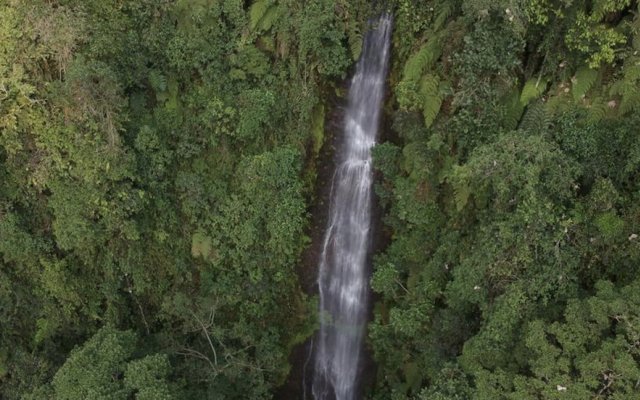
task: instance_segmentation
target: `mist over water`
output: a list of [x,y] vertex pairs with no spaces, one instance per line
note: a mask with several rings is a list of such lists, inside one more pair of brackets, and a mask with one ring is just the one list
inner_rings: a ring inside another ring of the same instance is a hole
[[388,64],[392,19],[390,15],[384,15],[372,23],[364,39],[363,50],[350,86],[348,104],[343,127],[344,138],[332,184],[328,223],[324,237],[322,252],[319,260],[320,330],[315,345],[315,361],[312,389],[315,400],[351,400],[357,397],[359,367],[361,362],[362,342],[367,320],[367,306],[369,293],[367,261],[371,248],[372,178],[371,150],[375,143],[379,128]]

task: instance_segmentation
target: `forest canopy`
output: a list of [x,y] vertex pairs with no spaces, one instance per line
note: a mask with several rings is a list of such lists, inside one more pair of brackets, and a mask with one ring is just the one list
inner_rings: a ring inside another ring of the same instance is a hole
[[[330,121],[345,96],[346,82],[360,53],[368,19],[382,9],[362,0],[0,0],[0,398],[10,400],[274,399],[291,374],[293,350],[313,335],[317,327],[317,297],[302,285],[317,271],[302,256],[310,241],[322,165],[333,143]],[[395,15],[384,130],[374,150],[377,193],[386,245],[376,251],[371,282],[376,297],[366,345],[375,362],[373,385],[365,389],[365,398],[380,400],[639,399],[640,387],[640,6],[636,0],[391,0],[385,6]]]

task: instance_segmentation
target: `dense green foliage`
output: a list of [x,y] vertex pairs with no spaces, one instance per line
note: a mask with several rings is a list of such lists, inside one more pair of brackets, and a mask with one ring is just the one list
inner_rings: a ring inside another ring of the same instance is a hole
[[639,76],[640,10],[636,1],[465,1],[439,0],[420,2],[399,0],[396,20],[394,65],[391,77],[394,139],[376,148],[377,164],[385,177],[376,189],[387,212],[385,221],[393,237],[390,245],[377,259],[371,286],[382,296],[369,331],[378,370],[374,399],[635,399],[640,397],[639,262],[640,194]]
[[[306,237],[329,98],[343,92],[340,85],[360,53],[365,22],[371,10],[365,0],[0,0],[0,398],[9,400],[80,399],[270,399],[288,377],[290,350],[312,334],[316,321],[314,300],[301,290],[295,268],[308,241]],[[372,285],[379,297],[369,329],[369,344],[378,368],[370,399],[480,400],[519,399],[640,399],[640,7],[635,0],[394,0],[395,24],[386,141],[374,149],[381,180],[376,186],[391,244],[376,255]]]
[[334,85],[344,79],[356,54],[368,8],[360,1],[226,0],[156,1],[152,0],[1,0],[0,15],[0,399],[142,399],[269,398],[288,376],[290,348],[307,336],[316,317],[313,303],[301,292],[294,269],[306,240],[307,206],[314,191],[315,159],[322,143],[323,103]]

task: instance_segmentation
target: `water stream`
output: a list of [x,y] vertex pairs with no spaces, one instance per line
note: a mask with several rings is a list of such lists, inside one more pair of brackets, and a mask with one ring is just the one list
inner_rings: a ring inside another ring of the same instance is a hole
[[358,376],[361,363],[362,342],[367,320],[369,289],[368,281],[369,275],[367,264],[371,249],[372,182],[371,150],[375,143],[379,128],[388,63],[392,20],[390,15],[384,15],[372,23],[364,39],[362,53],[350,85],[348,103],[343,126],[344,139],[332,183],[328,222],[324,237],[322,252],[319,260],[320,330],[315,345],[315,361],[312,389],[315,400],[354,400],[358,394]]

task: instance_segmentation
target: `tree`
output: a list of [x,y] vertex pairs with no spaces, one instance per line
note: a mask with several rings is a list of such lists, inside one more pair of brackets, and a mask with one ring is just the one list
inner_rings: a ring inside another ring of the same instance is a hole
[[136,359],[138,337],[131,331],[119,331],[109,327],[101,329],[92,337],[80,347],[73,350],[64,364],[56,373],[52,382],[54,397],[61,400],[88,399],[113,400],[134,398],[142,400],[153,399],[169,400],[174,398],[171,393],[170,385],[166,380],[170,367],[166,355],[156,354]]

